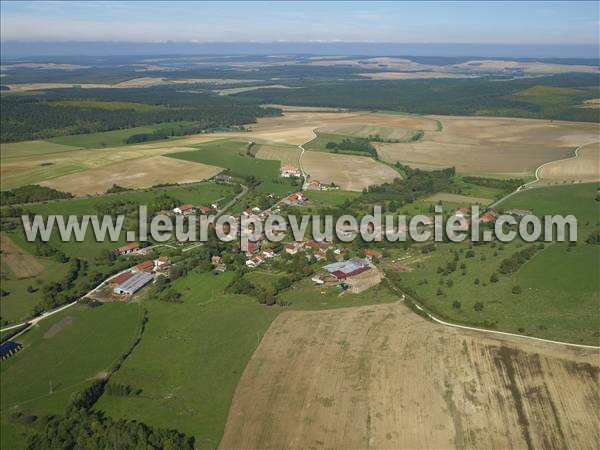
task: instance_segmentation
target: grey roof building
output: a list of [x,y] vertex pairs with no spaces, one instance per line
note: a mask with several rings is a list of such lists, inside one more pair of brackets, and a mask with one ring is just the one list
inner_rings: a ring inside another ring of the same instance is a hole
[[153,275],[149,273],[143,272],[138,272],[114,288],[113,291],[115,294],[124,295],[132,295],[148,283],[153,280]]

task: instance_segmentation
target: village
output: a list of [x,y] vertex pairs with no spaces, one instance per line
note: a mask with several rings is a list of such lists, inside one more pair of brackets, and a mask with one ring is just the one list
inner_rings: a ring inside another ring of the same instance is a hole
[[[347,252],[343,245],[335,246],[331,239],[316,240],[306,238],[301,241],[289,241],[278,243],[268,241],[264,233],[255,240],[248,241],[247,248],[242,252],[239,241],[234,245],[235,251],[243,254],[246,270],[254,270],[262,266],[262,270],[270,270],[271,262],[285,255],[292,256],[302,253],[315,268],[315,274],[311,278],[314,286],[322,290],[333,287],[339,287],[341,292],[359,293],[376,285],[383,279],[383,272],[375,265],[382,256],[382,252],[373,248],[364,248],[356,257],[347,257]],[[173,263],[169,257],[162,255],[139,263],[107,279],[87,297],[100,301],[125,300],[130,298],[147,285],[155,282],[160,277],[168,277]],[[275,203],[263,210],[259,205],[242,210],[235,218],[239,220],[255,217],[263,221],[273,214],[279,214],[285,206],[300,207],[310,204],[305,192],[300,191],[291,194],[276,202],[272,194],[266,197]],[[139,243],[133,242],[117,248],[113,252],[116,257],[148,257],[160,252],[161,246],[186,252],[203,244],[178,240],[172,244],[166,243],[142,247]],[[337,235],[353,239],[359,232],[367,231],[376,237],[375,241],[406,234],[407,227],[398,227],[374,226],[370,224],[366,226],[340,225],[336,228]],[[223,213],[216,202],[209,206],[182,204],[170,210],[159,211],[162,216],[189,216],[198,214],[205,215]],[[473,224],[470,214],[470,208],[462,207],[450,215],[460,223],[460,230],[465,231]],[[213,254],[210,259],[214,273],[223,273],[229,269],[221,254]],[[479,224],[491,224],[499,217],[499,213],[495,208],[484,212],[478,219]],[[533,212],[522,209],[509,209],[504,213],[521,218]],[[297,176],[296,167],[283,165],[282,176]],[[434,218],[429,215],[422,223],[422,228],[433,228]],[[274,237],[286,231],[285,226],[268,230]],[[228,226],[224,225],[222,231],[229,234]]]

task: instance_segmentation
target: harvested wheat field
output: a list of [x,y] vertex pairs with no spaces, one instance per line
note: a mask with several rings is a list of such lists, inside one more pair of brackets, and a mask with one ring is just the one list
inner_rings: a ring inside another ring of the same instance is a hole
[[[25,152],[20,156],[14,151],[10,153],[4,153],[0,169],[2,189],[10,189],[27,184],[35,184],[58,177],[113,164],[120,163],[130,160],[188,150],[179,139],[166,142],[160,141],[155,143],[115,147],[108,149],[80,149],[74,148],[70,151],[68,146],[62,151],[45,153],[41,151],[47,146],[42,146],[39,152]],[[200,135],[186,139],[186,143],[200,143],[215,140],[215,137],[208,135]],[[4,157],[5,154],[13,154],[13,157]],[[20,145],[20,143],[9,145]]]
[[432,79],[451,78],[455,79],[472,78],[478,78],[480,75],[471,75],[459,73],[454,73],[434,72],[428,71],[426,72],[381,72],[361,73],[356,74],[373,80],[395,80],[418,79]]
[[189,183],[201,181],[212,177],[224,170],[218,167],[160,156],[151,157],[129,160],[121,163],[88,170],[46,181],[40,184],[65,192],[69,192],[77,196],[94,195],[104,193],[115,184],[128,188],[146,188],[157,184],[170,183]]
[[356,126],[372,126],[386,128],[394,128],[401,129],[400,133],[407,129],[437,130],[439,126],[437,119],[418,116],[391,114],[383,114],[360,112],[347,112],[300,111],[296,112],[286,112],[281,116],[277,117],[259,118],[257,124],[249,125],[250,133],[246,133],[240,136],[250,137],[267,141],[297,145],[305,143],[315,138],[314,130],[326,127],[335,127],[349,125]]
[[0,234],[0,257],[2,269],[7,268],[18,278],[27,278],[35,276],[44,270],[44,266],[33,256],[22,249],[13,242],[9,237],[4,234]]
[[284,312],[274,321],[248,364],[238,385],[220,448],[372,448],[407,449],[430,448],[564,448],[595,449],[600,438],[599,352],[509,337],[498,337],[446,327],[425,320],[400,303],[317,312]]
[[550,183],[567,181],[584,182],[589,182],[600,181],[600,143],[594,143],[580,148],[576,157],[559,161],[552,162],[541,168],[538,174],[542,183]]
[[319,181],[328,184],[333,182],[339,186],[342,190],[357,191],[362,191],[362,189],[372,185],[390,182],[394,179],[400,176],[395,170],[368,157],[319,152],[308,151],[303,154],[302,164],[305,171],[310,175],[310,179]]
[[297,147],[278,145],[258,145],[258,149],[255,155],[258,159],[275,160],[279,161],[283,164],[289,164],[298,167],[299,163],[300,149]]
[[343,123],[341,124],[330,125],[317,129],[318,133],[336,134],[357,137],[366,138],[370,136],[379,136],[384,139],[395,140],[402,140],[407,139],[412,135],[413,130],[405,128],[387,126],[369,125],[361,123]]
[[598,125],[589,123],[557,122],[525,119],[435,116],[444,126],[440,132],[425,132],[424,138],[420,142],[395,144],[381,143],[376,144],[380,158],[391,163],[398,161],[416,167],[429,169],[454,166],[461,172],[470,173],[489,173],[516,176],[530,176],[540,164],[569,157],[576,147],[598,141]]

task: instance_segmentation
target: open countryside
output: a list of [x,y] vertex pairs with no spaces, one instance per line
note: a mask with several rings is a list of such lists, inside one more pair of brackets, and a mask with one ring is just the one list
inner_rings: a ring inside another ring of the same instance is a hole
[[[598,4],[547,2],[506,4],[469,3],[469,16],[458,4],[333,2],[224,4],[187,2],[176,11],[152,2],[39,6],[33,2],[3,2],[2,63],[0,67],[0,385],[0,450],[80,449],[93,450],[166,449],[596,449],[600,440],[600,114],[600,64],[597,52],[598,25],[588,20],[598,15]],[[175,233],[164,239],[139,236],[140,205],[148,209],[148,223],[159,214],[190,228],[196,215],[296,219],[314,214],[303,237],[296,239],[288,225],[247,244],[217,238],[229,225],[209,225],[201,242]],[[124,217],[118,240],[61,240],[56,230],[48,241],[27,238],[27,219],[35,216]],[[378,208],[395,217],[425,216],[417,231],[434,232],[437,210],[444,222],[457,219],[468,235],[464,241],[388,238],[407,233],[404,224],[339,225],[338,217],[368,218]],[[515,220],[501,229],[513,232],[533,216],[573,215],[577,220],[577,240],[515,238],[506,242],[491,233],[505,214]],[[437,15],[470,37],[467,44],[454,44],[449,28],[439,26]],[[327,215],[332,217],[336,235],[326,239],[311,227],[324,228]],[[564,45],[539,45],[551,36],[566,36]],[[481,43],[510,36],[524,45]],[[383,239],[351,239],[366,230]],[[419,45],[397,43],[400,32],[407,36]],[[34,41],[42,32],[60,41]],[[161,19],[154,27],[147,15]]]

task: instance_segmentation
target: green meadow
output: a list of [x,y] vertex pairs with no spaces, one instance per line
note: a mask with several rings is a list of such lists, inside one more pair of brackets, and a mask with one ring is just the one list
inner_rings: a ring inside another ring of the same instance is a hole
[[[143,205],[160,195],[165,194],[178,200],[181,204],[208,205],[216,201],[225,204],[235,195],[232,186],[207,182],[184,186],[174,186],[142,191],[129,191],[98,197],[64,200],[26,206],[28,211],[46,217],[50,214],[69,216],[70,215],[98,214],[98,208],[121,201],[128,201]],[[34,306],[41,301],[41,287],[51,281],[59,281],[66,273],[65,265],[57,262],[51,257],[36,257],[46,269],[34,279],[18,279],[8,272],[2,281],[3,289],[11,293],[0,300],[2,321],[15,322],[30,317]],[[76,281],[75,286],[81,286],[98,273],[106,277],[114,268],[95,260],[106,248],[110,250],[127,243],[124,231],[115,243],[107,239],[97,242],[92,232],[87,232],[83,241],[78,242],[73,239],[64,243],[61,239],[56,229],[50,241],[51,245],[71,258],[86,258],[90,267]],[[20,248],[35,256],[35,243],[28,242],[19,223],[19,229],[6,233]],[[137,224],[133,218],[125,221],[124,229],[132,229],[137,231]],[[30,294],[27,290],[30,285],[36,290]]]
[[151,425],[177,429],[195,437],[197,448],[216,448],[221,438],[236,385],[248,361],[279,309],[261,306],[251,297],[224,294],[223,290],[232,278],[232,274],[193,273],[176,282],[174,287],[183,294],[183,304],[174,304],[150,300],[144,303],[148,310],[149,320],[142,341],[111,381],[142,389],[142,393],[134,397],[120,397],[104,395],[95,407],[113,417],[140,420]]
[[199,150],[187,152],[173,153],[166,156],[179,159],[207,164],[225,168],[234,176],[242,177],[255,176],[261,183],[256,190],[263,193],[274,193],[282,195],[292,192],[293,187],[284,180],[279,178],[280,161],[257,159],[247,154],[248,143],[234,140],[222,140],[193,146]]
[[[391,259],[408,257],[408,269],[399,274],[401,285],[414,291],[414,297],[435,314],[458,323],[487,327],[509,332],[571,342],[598,345],[600,341],[600,326],[598,280],[600,269],[600,247],[584,242],[591,232],[599,227],[600,203],[596,199],[596,183],[531,189],[515,195],[499,206],[500,211],[512,208],[532,209],[536,215],[555,214],[574,214],[578,220],[578,241],[575,246],[563,241],[547,243],[515,272],[507,275],[500,273],[499,268],[501,262],[516,252],[540,243],[528,243],[518,240],[504,244],[496,242],[473,246],[469,243],[436,244],[436,250],[429,253],[420,253],[421,246],[415,246],[407,252],[395,249],[390,255]],[[457,268],[454,272],[444,274],[444,269],[455,260]],[[494,272],[499,280],[492,282]]]
[[63,413],[73,394],[85,388],[108,371],[130,347],[138,334],[142,316],[140,306],[136,304],[111,303],[96,307],[77,305],[48,318],[18,339],[25,348],[1,364],[1,438],[2,448],[11,449],[25,447],[26,436],[42,424],[33,423],[26,425],[13,417],[13,412],[37,416],[40,423],[43,416]]
[[162,123],[151,125],[130,128],[119,130],[73,135],[62,136],[48,139],[48,142],[58,144],[77,147],[90,148],[96,148],[113,147],[126,145],[125,141],[130,137],[136,134],[151,133],[158,130],[169,129],[174,128],[179,125],[189,125],[193,122],[174,122],[172,123]]

